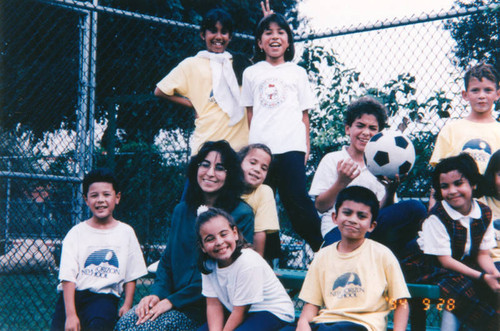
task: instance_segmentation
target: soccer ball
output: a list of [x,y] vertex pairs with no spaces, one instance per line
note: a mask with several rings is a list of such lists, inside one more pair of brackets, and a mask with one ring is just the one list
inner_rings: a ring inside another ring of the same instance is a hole
[[372,137],[365,147],[364,156],[365,162],[369,171],[378,178],[385,176],[391,179],[395,179],[395,175],[403,175],[408,173],[411,169],[415,161],[415,152],[414,147],[410,139],[398,131],[385,130],[378,133]]

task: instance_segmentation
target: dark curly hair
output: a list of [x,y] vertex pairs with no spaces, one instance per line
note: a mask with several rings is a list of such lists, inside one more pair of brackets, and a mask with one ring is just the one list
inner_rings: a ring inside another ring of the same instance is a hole
[[97,182],[103,182],[112,184],[115,193],[119,193],[120,189],[116,178],[111,170],[107,168],[97,168],[92,170],[84,176],[83,183],[82,182],[83,190],[83,196],[87,196],[89,189],[90,185]]
[[187,170],[187,175],[189,183],[186,194],[186,201],[193,209],[205,203],[204,195],[197,181],[197,176],[199,165],[211,151],[220,153],[221,161],[226,170],[226,177],[225,182],[220,190],[214,206],[231,212],[241,202],[240,197],[244,189],[243,174],[241,169],[239,157],[231,147],[228,142],[223,140],[212,142],[205,142],[200,149],[197,155],[192,157]]
[[432,185],[435,191],[434,195],[437,201],[443,200],[440,184],[440,175],[456,170],[467,179],[471,187],[476,186],[478,187],[473,191],[473,197],[480,197],[481,188],[480,187],[483,181],[483,178],[479,172],[477,165],[473,158],[468,153],[462,153],[457,156],[449,157],[441,160],[436,166],[432,174]]
[[285,61],[290,61],[294,59],[295,51],[292,31],[284,16],[276,13],[266,16],[258,23],[255,34],[254,53],[253,61],[255,62],[261,61],[266,59],[266,55],[262,49],[261,50],[258,44],[261,39],[264,32],[270,27],[271,23],[275,23],[282,29],[286,31],[288,38],[289,47],[287,49],[284,54]]
[[495,183],[495,175],[500,169],[500,148],[491,156],[484,174],[484,188],[483,192],[485,196],[497,197],[497,191]]
[[221,216],[227,220],[231,229],[236,229],[238,234],[238,238],[236,241],[236,246],[232,256],[233,261],[237,259],[241,254],[241,250],[244,248],[251,247],[251,245],[247,242],[239,229],[236,224],[233,218],[230,214],[225,211],[221,209],[212,207],[198,216],[195,224],[195,228],[197,236],[198,248],[198,266],[200,270],[203,274],[209,274],[213,271],[207,267],[206,262],[211,259],[209,255],[201,250],[203,245],[202,239],[200,235],[200,230],[201,226],[217,216]]
[[387,110],[385,106],[380,102],[374,98],[370,96],[365,96],[360,98],[349,104],[344,114],[344,125],[351,126],[357,118],[361,118],[363,114],[373,115],[377,120],[379,128],[379,132],[385,128],[387,119]]

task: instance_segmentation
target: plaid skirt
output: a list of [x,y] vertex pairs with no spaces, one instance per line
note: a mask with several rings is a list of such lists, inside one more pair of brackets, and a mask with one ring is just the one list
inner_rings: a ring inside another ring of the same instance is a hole
[[[401,265],[407,282],[438,285],[441,291],[442,297],[447,304],[443,308],[453,313],[461,322],[470,327],[479,330],[493,330],[498,331],[500,326],[499,307],[499,297],[484,282],[473,279],[459,273],[443,268],[435,256],[423,254],[418,247],[418,246],[401,261]],[[471,261],[462,261],[470,267],[477,270],[481,270],[477,265]]]

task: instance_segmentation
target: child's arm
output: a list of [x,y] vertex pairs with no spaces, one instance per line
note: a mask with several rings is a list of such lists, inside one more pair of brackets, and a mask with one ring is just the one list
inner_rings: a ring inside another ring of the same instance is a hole
[[76,284],[72,282],[66,281],[62,281],[62,285],[64,302],[66,318],[65,325],[65,330],[69,331],[72,330],[80,330],[80,323],[79,319],[77,315],[75,304],[75,290]]
[[337,165],[337,179],[333,185],[327,190],[318,195],[315,200],[315,205],[316,209],[320,212],[325,212],[332,208],[336,200],[338,195],[342,189],[346,188],[360,173],[359,165],[351,159],[344,159],[346,160],[339,161]]
[[[438,260],[444,268],[452,270],[474,279],[480,279],[482,274],[481,272],[469,267],[461,262],[456,260],[450,256],[437,256]],[[496,292],[500,292],[500,285],[499,283],[500,279],[500,275],[498,272],[494,274],[486,274],[483,276],[486,283],[492,290]],[[486,264],[484,260],[488,259],[484,257],[485,251],[481,249],[479,257],[478,255],[478,263]],[[483,268],[481,264],[479,265]]]
[[479,265],[486,273],[484,276],[484,280],[491,289],[496,292],[500,292],[500,273],[494,264],[490,254],[490,250],[480,250],[477,259]]
[[407,301],[407,299],[399,299],[401,300],[397,300],[396,307],[396,308],[394,312],[393,325],[393,330],[396,331],[402,331],[406,330],[408,322],[409,314],[410,310],[409,309],[409,305]]
[[247,305],[243,306],[234,306],[233,309],[224,326],[223,331],[231,331],[235,329],[244,321],[246,313],[247,313],[250,308],[250,305]]
[[311,330],[311,328],[309,324],[313,319],[314,317],[318,315],[319,311],[319,306],[314,305],[309,303],[305,303],[302,310],[300,317],[297,323],[297,329],[295,330],[300,331]]
[[266,237],[266,233],[265,231],[261,231],[259,232],[254,232],[253,242],[254,250],[259,253],[263,258],[264,256],[265,247]]
[[310,152],[310,123],[309,119],[308,110],[305,110],[302,112],[303,114],[302,120],[305,126],[306,130],[306,147],[305,164],[307,164]]
[[132,308],[134,295],[136,286],[136,281],[134,280],[124,284],[124,289],[125,295],[124,302],[118,313],[119,317],[123,316],[124,314]]
[[213,298],[207,297],[206,301],[207,303],[207,321],[208,329],[212,331],[213,330],[222,330],[224,325],[224,309],[221,303],[218,298]]
[[253,115],[253,107],[246,107],[247,112],[248,126],[250,128]]
[[193,108],[194,108],[190,100],[181,96],[175,95],[168,95],[164,93],[157,87],[156,86],[154,93],[155,96],[160,97],[186,107]]

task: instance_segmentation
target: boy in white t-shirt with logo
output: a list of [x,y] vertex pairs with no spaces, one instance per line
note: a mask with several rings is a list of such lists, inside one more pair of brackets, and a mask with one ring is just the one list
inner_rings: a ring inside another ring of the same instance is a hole
[[[56,307],[52,323],[51,330],[112,330],[117,318],[132,308],[136,279],[148,274],[142,252],[134,231],[130,226],[117,220],[113,216],[113,212],[120,199],[120,192],[113,174],[108,169],[96,169],[87,174],[83,181],[83,192],[85,201],[93,214],[91,218],[74,226],[68,233],[63,242],[59,276],[60,283],[58,287],[60,294]],[[125,296],[123,306],[118,310],[119,299],[124,291]]]

